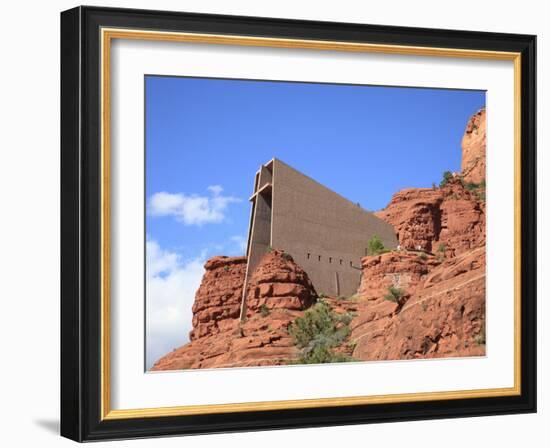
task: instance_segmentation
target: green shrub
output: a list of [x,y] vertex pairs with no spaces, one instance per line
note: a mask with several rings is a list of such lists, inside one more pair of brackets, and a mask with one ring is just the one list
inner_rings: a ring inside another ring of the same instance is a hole
[[445,171],[443,174],[443,178],[441,182],[440,183],[440,187],[442,188],[447,185],[448,182],[453,179],[453,174],[449,171]]
[[352,315],[348,313],[340,314],[335,313],[326,302],[319,302],[306,311],[303,316],[296,319],[292,323],[288,328],[288,332],[293,339],[295,345],[302,349],[298,362],[303,364],[337,362],[342,362],[352,360],[348,356],[332,352],[332,348],[340,346],[350,334],[349,324],[352,319]]
[[465,188],[472,192],[475,198],[479,201],[485,201],[485,195],[486,183],[484,179],[479,183],[475,183],[471,182],[465,184]]
[[339,339],[343,340],[347,336],[348,328],[346,328],[350,321],[352,316],[347,313],[341,315],[334,312],[327,303],[321,302],[316,304],[306,311],[303,316],[296,319],[289,327],[289,334],[293,337],[295,344],[301,347],[305,347],[312,341],[320,336],[332,337],[335,340]]
[[441,253],[445,253],[447,249],[446,245],[443,243],[439,244],[439,245],[437,249],[437,251]]
[[299,364],[318,364],[327,363],[350,362],[355,361],[355,359],[347,355],[340,353],[335,353],[330,350],[327,346],[320,345],[316,345],[311,351],[306,354],[301,354],[296,363]]
[[400,299],[404,296],[404,292],[402,289],[392,286],[391,285],[388,289],[388,294],[384,295],[384,299],[395,303],[399,303]]
[[369,239],[368,244],[367,254],[370,255],[378,255],[386,250],[382,241],[378,235],[374,235]]
[[417,256],[423,260],[426,260],[427,258],[427,254],[424,252],[422,252]]
[[261,304],[259,308],[261,316],[263,317],[267,317],[270,313],[270,311],[266,304]]

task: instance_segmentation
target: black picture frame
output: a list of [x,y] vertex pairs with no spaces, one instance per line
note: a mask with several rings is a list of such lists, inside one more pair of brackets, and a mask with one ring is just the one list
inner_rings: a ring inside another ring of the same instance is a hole
[[[78,7],[61,13],[61,416],[61,436],[80,441],[306,427],[536,412],[536,146],[536,36],[526,35],[324,22],[92,7]],[[328,407],[101,420],[101,260],[100,245],[101,229],[100,138],[101,134],[100,31],[102,27],[139,29],[326,41],[357,42],[411,46],[514,52],[521,53],[521,356],[521,394],[512,396]]]

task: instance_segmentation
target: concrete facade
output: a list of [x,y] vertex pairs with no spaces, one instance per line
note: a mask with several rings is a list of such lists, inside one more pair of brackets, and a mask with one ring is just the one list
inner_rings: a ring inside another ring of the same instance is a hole
[[[247,249],[248,263],[246,281],[269,248],[284,250],[307,272],[317,292],[332,295],[351,295],[356,292],[360,282],[361,270],[360,259],[366,255],[368,240],[374,235],[379,235],[386,248],[396,248],[397,240],[393,227],[357,205],[277,159],[273,159],[261,167],[256,174],[254,184],[254,192],[251,198],[252,206]],[[243,299],[242,316],[246,315],[246,305]]]

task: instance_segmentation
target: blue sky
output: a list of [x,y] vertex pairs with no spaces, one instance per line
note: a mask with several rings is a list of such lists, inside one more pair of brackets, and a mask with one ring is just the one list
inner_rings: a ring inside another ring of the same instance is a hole
[[[175,309],[181,306],[189,308],[193,297],[180,297],[185,282],[188,296],[202,274],[200,267],[206,258],[219,254],[231,255],[242,254],[250,210],[248,199],[251,193],[254,174],[261,164],[276,157],[365,208],[373,211],[385,207],[395,192],[408,187],[428,187],[440,181],[443,171],[460,171],[460,143],[468,118],[485,105],[485,91],[452,90],[192,78],[147,76],[145,80],[146,110],[146,216],[148,283],[158,283],[162,293],[148,286],[147,296],[148,316],[147,363],[184,342],[186,338],[165,336],[153,337],[170,315],[174,321],[172,333],[186,333],[190,327],[189,311],[180,312]],[[179,277],[179,286],[167,284],[187,269],[193,272]]]

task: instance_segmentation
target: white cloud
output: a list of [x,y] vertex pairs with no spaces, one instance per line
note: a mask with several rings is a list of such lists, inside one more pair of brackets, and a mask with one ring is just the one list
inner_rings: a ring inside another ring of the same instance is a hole
[[195,293],[199,286],[204,272],[204,253],[198,258],[184,262],[178,254],[162,249],[156,241],[148,239],[146,243],[146,336],[146,362],[148,368],[162,356],[189,341],[188,334],[192,327],[192,309]]
[[148,209],[148,213],[152,216],[172,216],[186,225],[196,225],[200,226],[207,223],[219,223],[225,220],[227,209],[230,203],[240,202],[240,199],[232,196],[226,196],[222,195],[223,189],[220,185],[212,185],[207,188],[210,196],[202,196],[194,194],[159,192],[152,195],[149,200]]
[[213,195],[217,196],[221,194],[223,190],[222,186],[218,185],[212,185],[207,187],[207,190],[213,193]]

